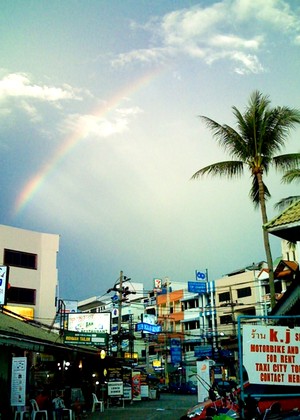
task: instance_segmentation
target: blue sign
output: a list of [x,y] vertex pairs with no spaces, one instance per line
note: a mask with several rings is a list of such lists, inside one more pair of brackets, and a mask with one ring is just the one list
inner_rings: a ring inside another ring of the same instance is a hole
[[195,272],[196,278],[196,280],[207,280],[206,275],[206,273],[205,272],[201,272],[196,270]]
[[194,293],[204,294],[207,293],[207,286],[206,288],[207,283],[205,282],[190,282],[189,280],[188,285],[188,291]]
[[212,357],[212,348],[213,347],[204,345],[205,346],[195,346],[194,351],[194,356],[198,358],[203,357]]
[[170,342],[170,349],[171,359],[171,363],[175,365],[181,363],[182,359],[181,347],[181,343],[180,339],[171,339]]
[[154,324],[156,325],[151,324],[141,323],[137,323],[136,326],[136,331],[140,331],[145,332],[152,334],[156,334],[162,331],[162,329],[161,325]]

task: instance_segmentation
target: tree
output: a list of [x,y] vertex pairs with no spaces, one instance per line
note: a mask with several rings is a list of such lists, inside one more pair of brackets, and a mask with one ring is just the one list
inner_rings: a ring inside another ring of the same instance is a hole
[[[242,175],[245,168],[249,170],[252,180],[252,184],[249,195],[255,207],[260,207],[263,226],[268,222],[266,207],[266,201],[271,195],[263,179],[268,173],[271,167],[284,171],[288,171],[300,165],[300,153],[288,154],[276,156],[284,148],[290,129],[294,128],[296,124],[300,123],[300,110],[286,107],[278,107],[271,108],[269,97],[262,95],[259,91],[255,91],[251,94],[248,104],[243,114],[233,105],[232,110],[237,122],[237,130],[226,124],[222,125],[205,116],[199,116],[211,131],[221,147],[228,153],[232,160],[214,163],[199,170],[191,177],[196,179],[206,175],[225,177],[231,179]],[[268,233],[263,227],[263,237],[269,273],[271,307],[276,306],[275,293],[273,263]]]
[[[282,178],[282,182],[288,184],[292,183],[294,181],[300,181],[300,170],[299,168],[295,168],[288,171],[284,174]],[[282,210],[286,207],[290,205],[294,202],[298,200],[300,200],[300,195],[295,195],[297,196],[291,196],[281,199],[280,201],[275,204],[275,208]]]

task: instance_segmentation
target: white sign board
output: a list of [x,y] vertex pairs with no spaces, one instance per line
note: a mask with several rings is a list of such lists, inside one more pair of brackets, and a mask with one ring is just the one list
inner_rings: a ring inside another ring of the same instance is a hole
[[208,387],[210,384],[210,369],[209,360],[205,360],[203,361],[197,361],[197,373],[196,378],[197,376],[198,390],[198,402],[203,402],[208,396]]
[[102,333],[106,333],[111,334],[111,312],[101,313],[68,313],[68,331],[85,332]]
[[247,371],[250,383],[261,384],[284,385],[289,385],[300,386],[300,356],[299,352],[300,336],[300,328],[291,328],[280,326],[271,326],[243,325],[243,362],[244,366]]
[[107,387],[108,385],[108,396],[113,397],[118,397],[123,396],[123,382],[116,382],[110,381],[112,382],[108,382]]
[[27,361],[27,357],[12,357],[12,366],[11,389],[11,406],[26,406],[26,379]]
[[8,278],[9,268],[6,266],[0,266],[0,305],[4,305],[6,302],[6,294]]

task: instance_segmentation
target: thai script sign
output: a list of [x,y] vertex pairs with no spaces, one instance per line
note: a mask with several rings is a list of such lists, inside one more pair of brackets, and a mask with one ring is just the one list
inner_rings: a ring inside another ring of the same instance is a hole
[[287,327],[277,326],[265,326],[243,325],[243,363],[248,374],[250,383],[281,385],[290,385],[299,386],[300,382],[300,356],[299,352],[300,334],[300,328],[295,328],[291,329]]

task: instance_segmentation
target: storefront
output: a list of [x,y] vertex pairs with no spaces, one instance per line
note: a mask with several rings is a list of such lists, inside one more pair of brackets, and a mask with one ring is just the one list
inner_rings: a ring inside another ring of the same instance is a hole
[[11,403],[12,391],[12,361],[22,357],[26,362],[26,401],[36,395],[42,389],[46,390],[51,398],[58,391],[63,391],[66,399],[72,400],[72,389],[81,388],[87,405],[95,389],[96,383],[103,371],[103,362],[99,356],[100,350],[92,346],[87,347],[83,346],[65,345],[63,335],[44,325],[18,317],[14,317],[3,312],[0,315],[0,390],[1,394],[0,411],[2,418],[9,419],[12,411]]

